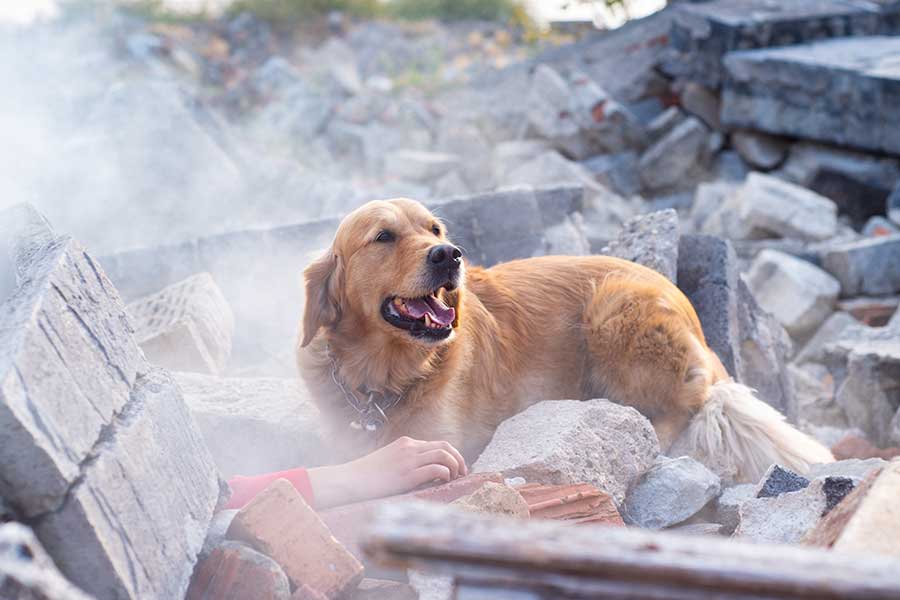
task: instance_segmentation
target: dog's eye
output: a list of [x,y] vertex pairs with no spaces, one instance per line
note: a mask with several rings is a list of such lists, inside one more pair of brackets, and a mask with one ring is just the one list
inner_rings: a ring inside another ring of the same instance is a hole
[[393,233],[387,230],[381,230],[375,238],[375,241],[382,243],[394,241],[394,237]]
[[441,228],[437,225],[433,225],[431,229],[432,233],[436,236],[440,237],[441,233]]

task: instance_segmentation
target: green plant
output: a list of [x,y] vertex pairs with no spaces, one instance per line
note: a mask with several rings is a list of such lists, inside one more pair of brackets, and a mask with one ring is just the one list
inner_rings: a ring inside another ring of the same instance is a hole
[[250,12],[259,18],[274,23],[290,23],[322,15],[332,11],[339,11],[361,17],[372,17],[379,14],[380,8],[378,0],[238,0],[230,7],[230,12],[235,13],[246,11]]

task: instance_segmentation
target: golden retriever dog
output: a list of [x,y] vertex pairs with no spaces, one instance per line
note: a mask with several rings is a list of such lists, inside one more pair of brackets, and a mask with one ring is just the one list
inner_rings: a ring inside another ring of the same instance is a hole
[[775,462],[803,472],[813,463],[833,461],[830,451],[789,425],[781,414],[754,396],[752,390],[734,382],[706,343],[697,314],[684,294],[661,274],[632,262],[605,256],[574,257],[554,256],[517,260],[487,268],[465,264],[442,222],[417,201],[398,199],[366,203],[343,220],[328,251],[305,270],[306,300],[298,349],[298,367],[335,438],[356,454],[404,436],[451,442],[470,461],[477,457],[501,422],[541,400],[606,398],[636,408],[652,422],[663,450],[691,454],[732,481],[755,481]]

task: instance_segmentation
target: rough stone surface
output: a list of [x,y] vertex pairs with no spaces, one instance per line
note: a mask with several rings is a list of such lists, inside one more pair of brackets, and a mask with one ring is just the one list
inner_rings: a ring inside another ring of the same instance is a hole
[[617,239],[601,250],[601,253],[632,261],[655,270],[665,276],[674,283],[677,276],[679,229],[679,222],[677,213],[673,208],[632,218],[625,223]]
[[214,598],[224,600],[245,600],[249,598],[261,600],[290,600],[290,584],[281,567],[272,559],[241,543],[229,541],[224,541],[206,558],[198,565],[185,600],[202,600]]
[[528,518],[530,514],[528,504],[519,492],[507,485],[487,482],[479,489],[466,496],[455,500],[452,504],[470,511],[524,518]]
[[895,556],[900,556],[900,546],[896,543],[900,533],[900,505],[896,502],[900,494],[900,460],[895,459],[886,466],[874,481],[871,488],[833,546],[834,551],[864,553],[877,553]]
[[397,150],[385,156],[385,171],[387,175],[407,180],[419,182],[435,180],[457,168],[460,164],[460,157],[453,154],[430,152],[415,150]]
[[364,567],[331,534],[328,528],[287,480],[276,480],[236,514],[227,532],[227,538],[246,543],[274,560],[281,565],[294,587],[299,587],[305,584],[328,597],[340,596],[355,588],[362,579]]
[[678,183],[695,166],[703,151],[708,135],[708,129],[697,119],[692,117],[687,119],[645,151],[639,162],[639,172],[641,181],[647,189],[654,190],[669,187]]
[[856,487],[836,506],[824,516],[816,526],[806,534],[802,540],[804,544],[827,547],[831,547],[843,531],[847,524],[858,509],[862,501],[868,493],[872,485],[880,473],[881,468],[877,468],[857,483]]
[[454,596],[454,587],[453,578],[449,576],[434,575],[410,570],[407,572],[410,585],[413,587],[418,595],[419,600],[452,600]]
[[779,543],[797,543],[817,524],[826,510],[827,501],[824,489],[824,480],[816,480],[805,487],[796,491],[786,492],[774,497],[764,497],[751,499],[740,505],[739,512],[740,521],[734,532],[734,538],[760,542]]
[[885,446],[891,442],[891,421],[898,409],[899,401],[896,391],[900,385],[900,339],[864,341],[845,340],[836,342],[826,347],[828,366],[835,379],[835,399],[843,409],[851,426],[860,428],[877,445]]
[[687,457],[671,458],[659,457],[656,462],[629,491],[625,501],[625,519],[631,524],[650,529],[662,529],[682,522],[695,515],[709,502],[720,493],[720,478],[695,459]]
[[778,138],[758,132],[746,131],[738,131],[731,134],[731,144],[741,157],[751,166],[761,170],[768,171],[777,167],[786,159],[789,147],[786,142]]
[[19,523],[0,524],[0,598],[7,600],[90,600],[90,597],[72,584],[58,571],[52,560],[30,529]]
[[740,520],[739,511],[742,504],[747,501],[756,497],[757,489],[757,484],[751,483],[744,483],[724,489],[716,502],[716,509],[715,518],[717,522],[721,524],[722,528],[721,532],[725,534],[731,534],[739,524]]
[[791,342],[783,328],[771,315],[762,311],[738,274],[737,260],[730,242],[712,236],[689,235],[682,236],[679,244],[678,283],[697,311],[708,344],[722,361],[727,371],[739,381],[757,390],[760,398],[792,419],[796,417],[796,403],[788,373],[783,367],[791,351]]
[[719,116],[720,108],[720,103],[718,95],[711,90],[695,82],[687,82],[680,94],[681,104],[684,110],[694,115],[699,118],[710,128],[716,130],[721,129],[721,124]]
[[900,70],[893,60],[900,50],[900,39],[874,36],[822,41],[811,44],[731,53],[725,57],[724,64],[728,74],[722,99],[722,121],[728,126],[754,128],[772,133],[817,140],[879,152],[900,154],[900,141],[893,133],[900,124],[900,117],[895,100],[900,89]]
[[828,344],[837,339],[848,329],[855,329],[859,327],[857,320],[846,312],[835,312],[825,321],[797,354],[794,359],[796,364],[813,363],[823,363],[826,357],[825,349]]
[[878,458],[864,459],[852,459],[838,460],[832,463],[813,465],[810,469],[809,475],[811,479],[817,479],[829,477],[847,478],[857,482],[861,481],[867,477],[873,472],[877,471],[886,465],[886,461]]
[[217,374],[223,371],[230,357],[235,323],[233,314],[222,292],[209,273],[201,273],[172,285],[157,293],[128,304],[127,310],[135,327],[135,337],[150,362],[169,369]]
[[841,282],[843,296],[874,295],[885,295],[900,292],[900,235],[891,235],[886,237],[873,238],[831,246],[824,251],[822,258],[823,267]]
[[250,475],[290,469],[299,465],[318,466],[326,460],[328,443],[319,418],[319,413],[301,380],[270,378],[223,378],[191,373],[175,373],[175,377],[193,417],[222,475],[227,478],[233,475]]
[[809,485],[809,480],[797,474],[778,465],[773,465],[763,477],[755,497],[760,498],[776,497],[782,494],[797,491],[803,489]]
[[821,240],[834,236],[837,230],[837,207],[831,200],[798,186],[761,173],[751,173],[737,194],[736,200],[740,219],[751,228],[751,235],[755,237],[774,236],[807,240]]
[[[521,476],[529,482],[555,484],[588,482],[611,494],[618,505],[623,502],[628,488],[653,462],[659,451],[659,444],[652,426],[637,410],[603,400],[577,401],[542,401],[502,423],[491,441],[471,468],[473,472],[502,472],[506,477]],[[533,432],[542,431],[540,444],[533,443]]]
[[895,11],[890,3],[876,5],[864,1],[818,0],[807,0],[800,2],[772,2],[765,0],[725,0],[716,2],[679,3],[670,34],[672,50],[664,63],[664,68],[669,74],[692,78],[714,88],[718,87],[724,77],[722,57],[731,51],[774,46],[786,46],[835,37],[896,33],[896,19],[880,18],[876,11],[882,12],[886,17]]
[[137,381],[126,409],[111,423],[86,462],[80,477],[71,487],[59,510],[37,517],[35,530],[63,571],[72,581],[99,598],[179,597],[184,594],[219,496],[219,483],[213,462],[193,424],[175,383],[163,371],[152,371]]
[[831,314],[835,302],[840,292],[840,283],[826,272],[808,262],[776,250],[762,250],[753,262],[747,277],[747,283],[762,308],[773,314],[793,337],[800,338],[811,334]]

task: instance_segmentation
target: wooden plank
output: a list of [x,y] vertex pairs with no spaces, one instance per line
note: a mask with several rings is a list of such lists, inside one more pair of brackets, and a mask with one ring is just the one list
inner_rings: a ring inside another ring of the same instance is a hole
[[419,503],[398,503],[380,508],[363,543],[364,550],[377,560],[400,566],[454,576],[461,598],[503,598],[502,591],[540,598],[630,598],[746,600],[764,598],[813,600],[842,599],[900,599],[900,560],[874,555],[850,555],[804,547],[768,545],[625,528],[588,525],[575,527],[554,521],[523,521],[462,512],[453,507]]

